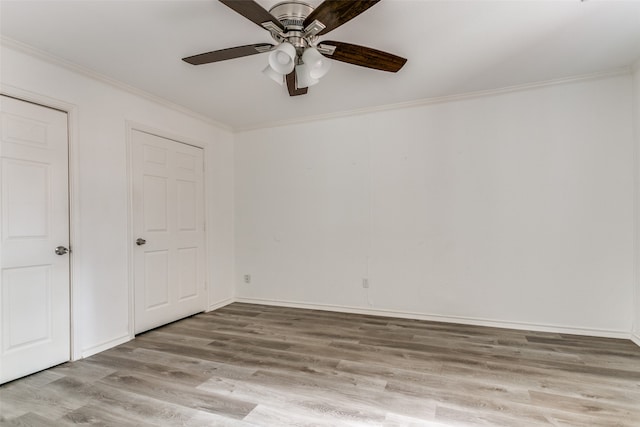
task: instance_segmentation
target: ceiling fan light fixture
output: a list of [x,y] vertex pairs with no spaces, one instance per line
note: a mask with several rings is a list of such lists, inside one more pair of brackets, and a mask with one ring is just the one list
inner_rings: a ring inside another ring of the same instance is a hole
[[263,70],[263,74],[265,75],[280,85],[284,85],[284,80],[283,75],[274,70],[270,65],[266,65],[268,66]]
[[283,42],[274,49],[269,55],[269,65],[273,70],[281,75],[289,74],[295,68],[296,49],[291,43]]
[[302,64],[295,67],[296,74],[296,84],[298,88],[303,88],[312,86],[319,83],[319,79],[313,78],[309,72],[309,68],[306,64]]
[[302,56],[302,61],[307,67],[309,76],[314,79],[319,79],[327,74],[331,67],[331,62],[326,58],[314,47],[310,47],[305,50]]

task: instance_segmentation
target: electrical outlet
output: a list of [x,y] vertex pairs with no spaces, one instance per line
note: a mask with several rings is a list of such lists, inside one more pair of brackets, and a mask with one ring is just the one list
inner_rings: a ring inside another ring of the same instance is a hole
[[244,277],[244,283],[249,284],[251,283],[251,275],[249,274],[245,274]]
[[370,287],[369,286],[368,278],[363,278],[362,281],[362,287],[366,289]]

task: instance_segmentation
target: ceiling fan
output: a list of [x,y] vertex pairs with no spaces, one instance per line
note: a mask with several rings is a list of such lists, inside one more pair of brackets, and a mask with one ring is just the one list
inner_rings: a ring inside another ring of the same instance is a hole
[[269,43],[258,43],[213,51],[183,58],[185,62],[195,65],[205,64],[262,53],[269,52],[269,64],[263,72],[279,84],[286,82],[289,95],[294,96],[306,94],[309,86],[316,84],[329,70],[331,63],[327,58],[369,68],[396,73],[406,63],[406,59],[389,53],[366,47],[337,41],[319,41],[318,38],[361,14],[381,0],[325,0],[316,8],[298,0],[284,1],[275,5],[268,11],[253,0],[218,0],[223,4],[270,32],[277,45]]

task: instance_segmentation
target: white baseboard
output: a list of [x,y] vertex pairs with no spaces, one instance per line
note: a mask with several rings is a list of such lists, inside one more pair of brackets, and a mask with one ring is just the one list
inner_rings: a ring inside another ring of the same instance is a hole
[[[115,338],[100,344],[98,344],[82,350],[79,359],[89,357],[93,355],[127,342],[134,338],[127,334],[122,336]],[[227,299],[210,304],[206,310],[207,312],[215,310],[235,302],[235,298],[227,298]]]
[[[235,302],[308,309],[349,313],[422,320],[491,327],[579,335],[612,338],[629,339],[640,347],[640,334],[620,331],[585,328],[580,328],[520,322],[510,322],[458,316],[429,315],[420,313],[336,305],[308,303],[282,300],[261,299],[253,298],[228,298],[209,305],[207,311],[212,311],[223,307]],[[126,334],[105,342],[82,350],[81,358],[88,357],[129,341],[133,338]]]
[[129,341],[132,339],[128,333],[127,334],[110,340],[106,342],[93,346],[82,350],[81,357],[85,358],[109,349]]
[[229,298],[210,304],[209,306],[206,310],[206,312],[212,311],[223,307],[232,303],[236,301],[235,298],[231,297],[233,298]]
[[554,325],[538,324],[522,322],[514,322],[491,320],[478,318],[455,316],[434,315],[410,312],[336,305],[308,303],[282,300],[276,300],[238,297],[234,300],[238,302],[289,307],[360,314],[442,322],[491,327],[567,334],[624,339],[630,339],[630,332],[611,330],[569,327]]

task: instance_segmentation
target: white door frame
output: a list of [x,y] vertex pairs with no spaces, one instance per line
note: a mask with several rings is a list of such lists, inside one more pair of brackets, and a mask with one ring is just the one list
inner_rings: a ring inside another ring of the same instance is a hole
[[77,119],[78,107],[73,104],[3,83],[0,86],[0,94],[46,107],[62,111],[67,113],[68,140],[68,180],[69,208],[69,242],[71,251],[70,256],[70,302],[70,356],[72,361],[82,359],[82,349],[80,337],[79,306],[80,308],[79,287],[80,267],[81,263],[79,259],[81,252],[79,245],[80,228],[79,227],[80,207],[78,199],[79,180],[78,131],[78,124]]
[[135,296],[134,263],[133,259],[135,246],[134,243],[133,222],[134,218],[133,211],[133,131],[139,131],[153,135],[180,143],[203,149],[203,190],[205,242],[204,247],[205,269],[205,290],[207,297],[207,303],[204,311],[209,310],[210,302],[210,269],[208,260],[209,246],[208,220],[207,185],[208,172],[207,161],[207,144],[179,135],[178,135],[130,120],[126,120],[126,143],[128,195],[127,205],[128,213],[127,240],[128,238],[127,250],[129,289],[129,314],[128,327],[130,340],[135,337],[135,307],[134,300]]

